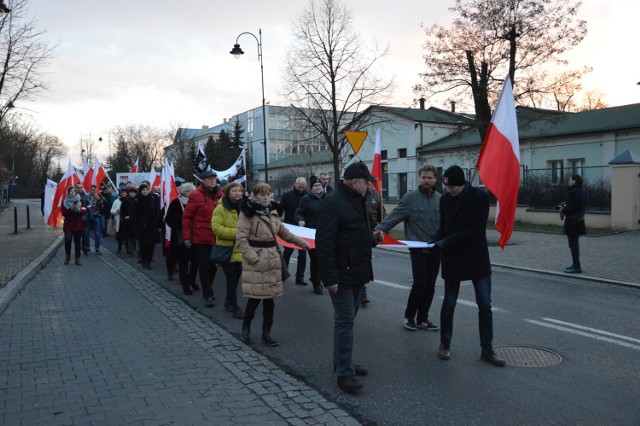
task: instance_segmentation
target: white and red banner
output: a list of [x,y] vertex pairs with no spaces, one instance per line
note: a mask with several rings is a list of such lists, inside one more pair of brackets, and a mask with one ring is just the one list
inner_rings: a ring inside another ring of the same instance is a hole
[[47,224],[53,227],[57,227],[62,217],[62,204],[66,196],[66,192],[68,188],[80,182],[75,170],[70,161],[69,160],[68,168],[58,184],[56,188],[50,212],[47,220]]
[[99,189],[102,182],[107,177],[107,173],[99,159],[96,157],[92,171],[91,185],[95,185]]
[[[378,246],[408,248],[430,248],[434,245],[426,242],[417,241],[397,240],[385,233],[383,233],[384,237],[384,241],[378,244]],[[307,228],[289,224],[283,224],[291,233],[303,239],[308,243],[311,250],[315,249],[315,236],[316,230],[312,228]],[[296,249],[301,249],[301,247],[296,246],[296,245],[285,241],[278,237],[277,238],[277,243],[281,246]]]
[[[175,177],[174,166],[165,157],[164,162],[164,166],[162,172],[161,197],[161,206],[163,206],[166,214],[172,201],[178,199],[179,195],[175,182]],[[165,247],[169,248],[171,239],[171,228],[165,224]]]
[[45,186],[44,194],[44,223],[47,223],[49,217],[52,210],[53,204],[54,199],[57,187],[57,183],[47,178],[47,182]]
[[511,81],[507,76],[498,103],[493,115],[490,126],[485,138],[477,165],[482,183],[495,195],[498,200],[496,210],[496,229],[502,234],[499,243],[503,250],[511,235],[513,230],[520,179],[520,159],[518,130],[515,106]]
[[378,181],[372,183],[376,189],[377,193],[381,193],[382,183],[382,175],[381,152],[381,136],[380,129],[377,129],[375,143],[374,156],[371,173],[372,176],[378,179]]
[[138,172],[139,162],[139,158],[138,156],[133,166],[132,167],[130,172],[132,173],[136,173]]
[[83,159],[83,172],[82,183],[85,193],[89,193],[91,185],[93,184],[93,175],[94,171],[93,170],[86,159]]

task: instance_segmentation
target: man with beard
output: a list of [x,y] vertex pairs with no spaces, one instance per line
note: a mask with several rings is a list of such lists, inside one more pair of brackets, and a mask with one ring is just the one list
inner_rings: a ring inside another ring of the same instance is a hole
[[[418,190],[409,192],[403,196],[399,204],[375,229],[387,232],[402,221],[404,222],[405,236],[407,240],[428,242],[434,240],[439,229],[440,219],[439,203],[441,194],[435,191],[435,187],[437,176],[437,170],[432,164],[425,164],[419,169],[420,183]],[[433,300],[436,280],[439,272],[440,264],[440,255],[438,251],[424,248],[410,248],[410,254],[413,280],[404,315],[404,327],[410,331],[423,330],[436,331],[440,328],[429,320],[429,310]]]
[[[298,177],[294,184],[293,189],[284,193],[278,207],[279,213],[284,215],[283,223],[287,224],[298,225],[295,219],[295,212],[299,205],[300,199],[306,195],[307,182],[304,177]],[[305,250],[298,250],[298,258],[296,274],[296,284],[301,285],[309,285],[304,280],[304,275],[306,267],[306,257],[307,255]],[[288,247],[284,247],[283,254],[287,267],[289,266],[289,261],[294,249]]]

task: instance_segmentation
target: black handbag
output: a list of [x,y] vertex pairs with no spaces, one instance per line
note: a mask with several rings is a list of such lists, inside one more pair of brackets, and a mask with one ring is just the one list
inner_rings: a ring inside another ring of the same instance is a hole
[[210,261],[214,263],[227,263],[230,259],[235,245],[226,246],[218,245],[214,245],[212,249],[210,257]]

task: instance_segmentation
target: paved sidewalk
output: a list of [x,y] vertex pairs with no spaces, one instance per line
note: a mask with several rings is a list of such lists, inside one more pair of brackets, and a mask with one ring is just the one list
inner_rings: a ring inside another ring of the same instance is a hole
[[0,317],[0,424],[101,424],[214,424],[218,425],[259,424],[360,424],[345,412],[307,385],[288,375],[271,362],[169,293],[142,272],[122,261],[105,248],[102,256],[83,257],[83,266],[63,265],[64,252],[60,250],[43,270],[35,276]]

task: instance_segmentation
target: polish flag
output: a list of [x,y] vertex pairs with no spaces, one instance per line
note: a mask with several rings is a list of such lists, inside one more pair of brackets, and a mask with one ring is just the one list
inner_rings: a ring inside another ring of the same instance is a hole
[[153,190],[156,186],[160,186],[161,182],[161,178],[160,174],[158,174],[152,165],[151,170],[148,174],[147,180],[149,181],[151,185],[150,190],[153,191]]
[[85,193],[89,193],[93,180],[93,176],[94,172],[92,168],[89,165],[89,164],[86,159],[83,159],[83,170],[84,174],[83,178],[82,183]]
[[[164,207],[166,216],[170,203],[179,198],[178,191],[175,182],[175,177],[174,166],[165,157],[162,173],[161,198],[161,203]],[[171,238],[171,229],[165,222],[165,247],[169,249]]]
[[71,161],[69,161],[68,169],[61,179],[56,188],[50,213],[47,220],[47,224],[53,227],[57,227],[61,219],[62,213],[62,206],[63,202],[66,197],[67,189],[77,183],[81,183],[77,175],[74,168],[71,163]]
[[499,243],[503,250],[511,235],[513,230],[520,179],[520,164],[519,143],[517,121],[511,81],[507,76],[496,109],[493,115],[489,129],[485,137],[477,165],[482,183],[495,195],[498,200],[496,210],[496,229],[502,234]]
[[137,173],[138,171],[139,162],[139,158],[138,156],[134,164],[131,169],[131,173]]
[[104,168],[102,164],[96,156],[92,173],[91,185],[94,185],[99,188],[99,186],[102,182],[107,176],[106,170]]
[[372,176],[378,178],[377,182],[372,183],[376,189],[377,193],[381,193],[382,176],[381,153],[381,138],[380,129],[377,129],[376,134],[375,144],[374,155],[373,163],[371,173]]

